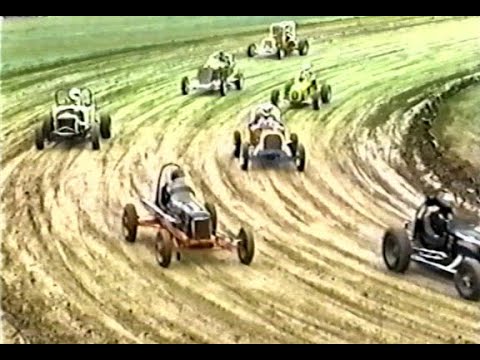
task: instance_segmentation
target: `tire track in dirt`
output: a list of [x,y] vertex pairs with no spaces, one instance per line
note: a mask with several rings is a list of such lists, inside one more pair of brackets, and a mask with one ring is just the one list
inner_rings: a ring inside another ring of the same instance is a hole
[[[74,64],[40,73],[23,75],[20,91],[3,88],[9,106],[2,115],[9,120],[1,135],[15,122],[15,131],[5,136],[5,148],[18,156],[2,158],[1,186],[6,223],[2,251],[7,259],[2,277],[6,283],[2,306],[17,316],[32,319],[24,325],[30,332],[32,341],[52,341],[53,327],[65,332],[67,341],[191,342],[479,342],[479,306],[458,299],[450,282],[427,277],[416,268],[403,278],[386,273],[378,257],[379,239],[384,226],[407,217],[421,198],[419,191],[406,183],[396,172],[399,161],[395,148],[403,127],[385,122],[371,130],[366,124],[382,104],[417,85],[473,66],[479,54],[476,45],[478,19],[467,19],[393,30],[385,22],[383,32],[335,38],[333,42],[314,45],[308,58],[292,57],[283,61],[237,58],[247,77],[246,89],[221,98],[216,95],[180,97],[179,80],[187,72],[190,76],[210,52],[223,46],[243,52],[251,37],[213,41],[180,47],[174,51],[149,50],[83,62],[79,72]],[[242,266],[229,254],[192,254],[166,271],[156,266],[153,254],[153,234],[141,230],[137,246],[126,245],[121,238],[120,219],[123,204],[152,194],[161,164],[174,160],[185,166],[198,190],[216,202],[221,228],[236,231],[243,223],[253,228],[256,237],[257,255],[251,267]],[[271,89],[279,88],[308,60],[333,87],[333,103],[317,113],[310,109],[288,110],[285,115],[291,131],[298,133],[307,150],[307,173],[261,170],[243,173],[231,158],[232,135],[251,105],[268,100]],[[60,146],[38,153],[29,145],[33,123],[28,120],[50,106],[49,93],[65,80],[65,84],[84,82],[100,94],[99,104],[112,114],[114,137],[103,144],[100,152],[91,152],[89,144],[65,149]],[[328,24],[307,31],[316,40],[329,31]],[[38,88],[35,79],[42,80],[42,97],[33,97]],[[17,307],[22,297],[35,311]],[[442,62],[432,61],[432,56],[442,55]],[[102,78],[92,77],[101,68]]]

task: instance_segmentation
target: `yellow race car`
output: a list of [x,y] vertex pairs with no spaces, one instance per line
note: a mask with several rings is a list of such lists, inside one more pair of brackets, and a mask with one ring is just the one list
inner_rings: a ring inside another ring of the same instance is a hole
[[[330,103],[332,95],[332,90],[330,85],[326,84],[319,85],[315,75],[308,66],[302,70],[299,75],[287,83],[284,88],[284,100],[289,102],[292,106],[299,106],[306,103],[311,102],[312,106],[314,110],[319,110],[321,103],[326,104]],[[276,89],[272,91],[271,97],[271,101],[275,106],[279,106],[281,98],[280,90]]]

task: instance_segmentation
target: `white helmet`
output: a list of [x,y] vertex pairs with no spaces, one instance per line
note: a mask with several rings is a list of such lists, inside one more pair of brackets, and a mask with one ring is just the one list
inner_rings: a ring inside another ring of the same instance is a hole
[[454,195],[449,192],[442,190],[436,196],[437,201],[444,207],[447,208],[453,208],[455,204],[455,199]]
[[272,104],[268,103],[266,103],[261,106],[259,110],[259,113],[266,118],[266,117],[271,116],[271,115],[273,111],[274,107]]
[[75,103],[80,103],[81,101],[82,91],[78,88],[75,87],[70,89],[68,95],[71,100]]
[[303,63],[302,70],[303,71],[311,71],[312,67],[312,64],[310,63],[305,63],[304,65]]

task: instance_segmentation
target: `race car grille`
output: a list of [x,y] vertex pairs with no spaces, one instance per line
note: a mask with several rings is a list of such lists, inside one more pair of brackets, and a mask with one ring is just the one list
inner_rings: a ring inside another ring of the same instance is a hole
[[73,129],[75,128],[75,120],[73,119],[58,119],[57,121],[58,127],[59,129],[65,127]]
[[209,219],[206,219],[202,220],[195,220],[194,223],[194,239],[198,240],[201,239],[209,239],[210,237],[210,221]]
[[275,134],[271,134],[264,137],[264,148],[267,150],[281,150],[282,144],[282,142],[281,137]]
[[213,72],[211,69],[207,68],[202,68],[201,70],[200,68],[198,75],[198,79],[201,84],[206,84],[210,83],[213,79],[212,78]]

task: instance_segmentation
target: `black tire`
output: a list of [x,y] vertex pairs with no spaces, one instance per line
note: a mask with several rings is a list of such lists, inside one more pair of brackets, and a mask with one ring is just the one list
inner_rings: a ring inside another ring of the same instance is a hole
[[220,95],[223,97],[227,95],[228,89],[226,81],[222,80],[220,86]]
[[308,54],[309,50],[309,44],[308,40],[304,39],[305,40],[300,40],[299,45],[299,52],[300,56],[305,56]]
[[412,246],[405,229],[388,229],[383,236],[382,245],[382,253],[385,264],[389,270],[399,273],[404,273],[408,269],[410,262],[412,251]]
[[280,61],[281,60],[285,57],[286,53],[284,49],[282,48],[278,48],[277,51],[277,57]]
[[476,301],[480,300],[480,262],[472,258],[465,258],[460,265],[456,272],[454,276],[454,280],[455,286],[458,292],[461,297],[467,300]]
[[53,119],[52,119],[50,115],[43,117],[42,126],[43,136],[45,140],[51,141],[52,139],[52,133],[54,129]]
[[166,229],[161,229],[157,234],[155,248],[155,254],[156,260],[159,265],[164,268],[168,268],[170,266],[173,250],[173,242],[170,234]]
[[43,150],[44,148],[44,133],[43,128],[36,128],[35,131],[35,145],[38,151],[39,150]]
[[216,235],[218,221],[217,218],[217,213],[214,204],[207,202],[206,201],[205,206],[206,210],[209,212],[212,226],[212,235]]
[[110,115],[106,114],[108,115],[100,115],[100,134],[103,139],[109,139],[111,136],[111,119]]
[[295,80],[291,80],[285,85],[284,90],[284,97],[287,99],[289,99],[289,96],[292,85],[293,87],[294,81]]
[[331,102],[332,92],[331,86],[329,85],[324,84],[321,88],[321,94],[320,92],[322,103],[324,104],[328,104]]
[[138,217],[135,206],[132,204],[127,204],[124,208],[122,219],[122,224],[124,231],[124,237],[127,242],[134,243],[136,239],[138,224]]
[[181,83],[181,89],[182,95],[188,95],[190,91],[189,84],[190,86],[190,82],[188,78],[189,77],[183,77]]
[[321,99],[320,98],[320,94],[317,92],[313,94],[312,99],[312,106],[314,110],[320,110],[320,103]]
[[241,151],[241,135],[239,131],[238,130],[234,132],[234,157],[238,159],[240,157]]
[[255,245],[253,236],[251,232],[242,228],[241,228],[238,235],[239,242],[237,246],[237,251],[238,257],[241,263],[245,265],[250,265],[253,259],[255,251]]
[[299,143],[298,139],[298,135],[296,133],[292,133],[290,136],[290,148],[292,152],[292,156],[296,156],[298,148],[298,143]]
[[95,123],[91,130],[91,137],[92,149],[95,150],[99,150],[100,148],[100,131],[98,126]]
[[244,78],[243,74],[239,74],[236,80],[235,81],[235,86],[237,90],[242,90],[244,87]]
[[248,46],[247,53],[248,57],[254,57],[256,54],[256,50],[257,46],[253,43]]
[[241,168],[243,171],[247,171],[249,166],[250,156],[249,151],[249,147],[248,143],[244,143],[242,147],[242,151]]
[[315,92],[319,91],[318,90],[318,84],[316,79],[314,79],[313,81],[312,79],[311,85]]
[[296,166],[298,171],[300,172],[304,172],[305,168],[306,160],[306,154],[304,146],[302,144],[298,144],[296,158]]
[[278,89],[274,89],[271,94],[271,99],[270,99],[272,104],[276,106],[278,106],[280,101],[280,91]]

